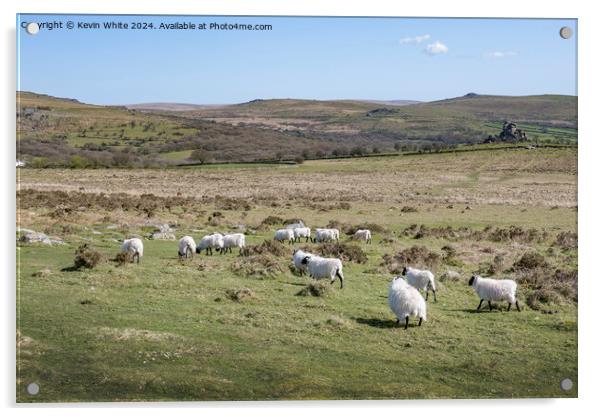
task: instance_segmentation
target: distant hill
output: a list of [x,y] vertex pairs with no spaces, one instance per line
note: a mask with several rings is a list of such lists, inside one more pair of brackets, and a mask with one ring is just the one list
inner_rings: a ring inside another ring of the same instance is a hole
[[202,105],[198,104],[178,103],[142,103],[138,104],[129,104],[125,106],[129,109],[144,111],[146,110],[151,111],[191,111],[198,110],[206,108],[214,108],[223,106],[221,105]]
[[26,92],[17,93],[18,156],[23,159],[52,165],[79,164],[98,166],[151,166],[163,163],[186,163],[193,149],[202,149],[213,161],[243,161],[323,157],[332,154],[346,154],[356,148],[371,152],[391,151],[397,143],[414,145],[480,143],[491,134],[498,134],[504,121],[513,121],[532,138],[572,142],[577,141],[577,97],[553,95],[515,97],[470,94],[466,96],[431,102],[340,100],[259,99],[240,104],[213,106],[173,103],[153,103],[124,106],[108,106],[90,105],[73,100]]

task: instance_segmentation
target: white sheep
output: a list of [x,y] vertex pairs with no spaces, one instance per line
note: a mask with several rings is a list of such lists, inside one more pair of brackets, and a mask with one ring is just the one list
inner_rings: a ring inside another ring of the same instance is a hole
[[129,253],[132,255],[132,260],[136,259],[136,263],[139,263],[140,259],[143,255],[143,243],[141,239],[137,238],[133,238],[129,239],[125,239],[121,247],[121,251]]
[[402,276],[405,276],[408,283],[415,288],[419,290],[424,290],[426,295],[426,300],[428,300],[429,288],[432,290],[435,302],[436,302],[436,291],[435,278],[432,272],[428,270],[421,270],[413,268],[408,266],[404,268],[402,272]]
[[223,246],[220,251],[222,255],[223,254],[229,251],[232,254],[232,247],[239,247],[239,254],[245,246],[245,235],[241,233],[234,233],[232,234],[228,234],[223,237]]
[[178,254],[180,258],[192,258],[193,254],[196,250],[196,244],[193,238],[189,236],[183,236],[179,241],[179,245]]
[[204,236],[199,242],[196,248],[196,253],[200,254],[202,250],[206,250],[206,255],[213,255],[213,249],[216,249],[218,251],[222,249],[224,244],[224,239],[222,234],[215,233],[210,235]]
[[333,229],[326,229],[318,228],[320,229],[316,229],[315,236],[315,241],[318,242],[325,242],[334,241],[338,239],[337,235]]
[[290,229],[301,228],[305,227],[305,223],[304,225],[303,221],[299,221],[299,222],[291,224],[287,224],[285,227],[285,228]]
[[504,301],[508,302],[507,312],[511,309],[512,304],[516,304],[516,308],[520,313],[520,307],[516,295],[517,283],[513,280],[508,279],[500,280],[488,278],[484,278],[474,273],[467,284],[472,286],[480,298],[480,302],[476,310],[479,311],[483,301],[487,299],[490,310],[492,310],[491,301]]
[[274,240],[276,240],[282,242],[287,241],[290,243],[288,244],[293,244],[295,239],[294,234],[294,230],[291,228],[287,228],[283,229],[280,229],[275,232]]
[[308,227],[299,227],[293,229],[295,241],[301,242],[300,241],[302,237],[306,238],[306,244],[311,238],[311,229]]
[[372,242],[372,238],[371,231],[367,229],[358,229],[354,234],[353,238],[357,240],[361,240],[367,242],[365,243],[371,244]]
[[422,322],[427,320],[426,310],[427,312],[426,303],[424,299],[417,289],[408,284],[400,275],[393,278],[389,289],[388,300],[390,308],[397,317],[398,324],[405,319],[405,329],[407,329],[410,316],[415,316],[419,318],[418,327]]
[[306,272],[307,268],[307,264],[303,264],[303,259],[306,257],[310,257],[315,256],[312,254],[298,249],[293,252],[293,266],[298,270],[300,275],[302,275]]
[[341,260],[334,258],[324,258],[317,256],[307,255],[309,256],[304,257],[301,263],[307,266],[307,270],[310,276],[315,279],[320,279],[329,278],[332,285],[337,277],[340,279],[340,288],[343,289],[344,283],[343,266]]

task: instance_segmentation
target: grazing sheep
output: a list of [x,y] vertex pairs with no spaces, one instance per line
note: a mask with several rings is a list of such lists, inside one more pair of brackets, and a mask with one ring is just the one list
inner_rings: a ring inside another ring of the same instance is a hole
[[196,248],[196,253],[200,254],[202,250],[206,250],[206,255],[213,255],[213,249],[220,251],[224,244],[224,239],[223,234],[215,233],[210,235],[204,236],[199,242]]
[[367,229],[358,229],[354,234],[353,238],[359,240],[365,241],[366,243],[371,244],[372,240],[372,238],[371,231]]
[[300,275],[304,275],[307,269],[307,264],[303,264],[303,259],[307,257],[311,257],[314,255],[313,254],[305,252],[299,249],[298,249],[293,252],[293,264],[295,268],[299,271]]
[[283,229],[280,229],[275,232],[274,240],[275,240],[282,242],[287,241],[290,243],[288,244],[293,244],[295,238],[294,234],[294,230],[291,228],[287,228]]
[[318,279],[329,278],[332,285],[337,277],[340,279],[340,288],[343,289],[344,283],[343,266],[341,260],[334,258],[324,258],[317,256],[308,255],[300,262],[307,267],[308,272],[311,278]]
[[293,229],[295,241],[301,242],[300,241],[302,237],[306,237],[306,244],[311,238],[311,229],[308,227],[299,227]]
[[405,328],[407,330],[410,316],[415,316],[419,318],[418,326],[421,326],[422,321],[427,320],[426,311],[426,303],[424,299],[417,289],[408,284],[400,275],[393,278],[389,289],[388,300],[390,308],[397,317],[398,324],[405,319]]
[[183,236],[179,241],[178,257],[183,258],[192,258],[193,254],[196,250],[196,245],[193,238],[189,236]]
[[130,253],[132,256],[132,260],[136,258],[136,263],[139,263],[140,259],[143,255],[143,243],[141,239],[137,238],[133,238],[129,239],[125,239],[121,247],[121,251]]
[[229,251],[232,254],[232,247],[239,247],[239,255],[241,251],[245,246],[245,235],[241,233],[235,233],[233,234],[228,234],[223,237],[223,246],[220,250],[220,253],[223,254]]
[[323,242],[336,241],[338,238],[337,233],[336,235],[335,230],[331,229],[324,229],[318,228],[320,229],[316,229],[315,238],[315,242]]
[[475,291],[480,297],[480,302],[476,310],[479,311],[483,301],[487,300],[491,312],[492,306],[491,301],[504,301],[508,302],[507,312],[511,309],[512,304],[516,304],[516,309],[520,312],[520,307],[516,295],[517,283],[514,281],[509,279],[499,280],[487,278],[484,278],[474,273],[467,284],[473,287]]
[[421,270],[410,267],[404,267],[401,275],[406,277],[408,283],[415,288],[419,290],[424,290],[426,294],[425,300],[428,300],[429,288],[432,290],[435,302],[436,302],[436,292],[435,279],[433,273],[427,270]]

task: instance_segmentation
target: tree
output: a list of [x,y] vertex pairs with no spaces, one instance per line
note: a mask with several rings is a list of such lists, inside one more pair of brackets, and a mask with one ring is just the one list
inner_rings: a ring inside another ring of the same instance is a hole
[[198,161],[200,164],[204,164],[212,160],[212,157],[210,153],[203,149],[196,149],[191,152],[190,157],[191,160]]

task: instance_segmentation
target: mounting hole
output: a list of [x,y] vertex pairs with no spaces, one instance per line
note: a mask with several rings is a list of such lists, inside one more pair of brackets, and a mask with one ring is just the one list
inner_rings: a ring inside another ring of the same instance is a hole
[[34,35],[38,33],[40,28],[38,24],[34,22],[31,22],[26,25],[26,32],[31,35]]
[[27,387],[27,393],[30,395],[37,395],[39,392],[39,385],[36,383],[30,383]]
[[560,385],[563,391],[570,391],[573,387],[573,383],[571,379],[567,378],[566,378],[561,381]]
[[573,32],[571,28],[567,26],[565,26],[560,29],[559,33],[562,39],[568,39],[572,37]]

